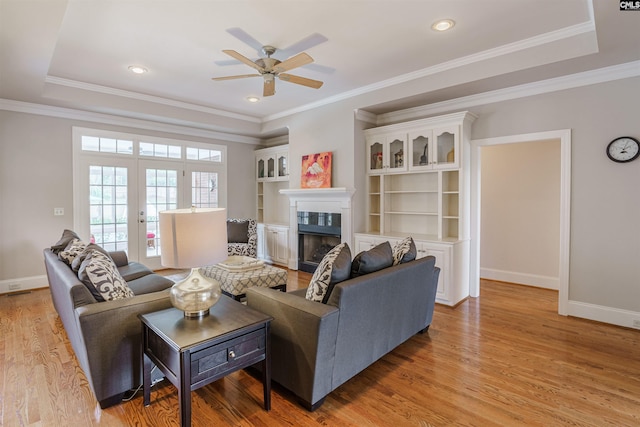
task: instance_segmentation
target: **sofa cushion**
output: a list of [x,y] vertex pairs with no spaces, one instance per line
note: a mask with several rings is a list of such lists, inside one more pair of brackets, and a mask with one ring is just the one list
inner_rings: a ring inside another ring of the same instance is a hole
[[80,240],[80,238],[75,232],[71,230],[65,229],[61,237],[58,242],[51,246],[52,253],[58,254],[67,247],[70,242],[74,239]]
[[249,239],[248,226],[249,228],[249,220],[227,220],[227,231],[228,243],[248,243]]
[[109,256],[98,250],[91,250],[86,256],[79,269],[78,273],[78,277],[87,287],[97,301],[105,301],[123,299],[135,296],[134,292],[130,289],[125,280],[123,279],[113,261]]
[[389,242],[386,241],[366,251],[363,251],[356,255],[351,265],[351,277],[356,277],[383,269],[393,265],[393,256],[392,249]]
[[174,282],[167,278],[155,273],[151,273],[137,278],[130,281],[127,279],[127,284],[135,295],[140,295],[164,290],[173,286]]
[[305,296],[307,300],[326,303],[327,300],[333,288],[336,284],[349,278],[351,267],[351,250],[346,242],[338,245],[331,249],[322,259],[313,275]]
[[59,259],[63,261],[71,267],[75,258],[79,256],[83,252],[88,244],[74,237],[68,244],[66,248],[58,253]]
[[412,237],[408,237],[398,242],[392,247],[393,259],[393,265],[397,265],[403,263],[415,260],[417,255],[416,247]]
[[118,268],[119,272],[126,282],[130,282],[137,279],[153,273],[149,268],[142,264],[137,262],[130,262],[126,265]]

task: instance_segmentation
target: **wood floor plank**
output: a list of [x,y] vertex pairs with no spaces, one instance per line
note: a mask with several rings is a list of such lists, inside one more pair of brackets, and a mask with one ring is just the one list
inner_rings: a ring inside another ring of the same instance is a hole
[[[227,425],[240,426],[508,426],[640,426],[640,331],[557,315],[557,292],[529,287],[482,280],[480,298],[467,300],[455,308],[437,305],[432,326],[427,333],[414,336],[330,394],[315,413],[304,410],[291,393],[277,384],[273,386],[271,412],[263,411],[262,386],[256,373],[240,371],[192,393],[193,426]],[[52,304],[49,291],[45,289],[10,297],[0,295],[0,426],[179,426],[177,390],[165,380],[153,387],[151,405],[144,408],[140,392],[132,400],[102,411],[95,401]],[[288,290],[305,287],[312,276],[308,273],[289,271]]]

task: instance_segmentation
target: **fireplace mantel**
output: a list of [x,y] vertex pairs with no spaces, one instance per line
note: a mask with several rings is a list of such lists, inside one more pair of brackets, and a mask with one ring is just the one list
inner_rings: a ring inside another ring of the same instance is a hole
[[292,269],[298,270],[298,232],[297,215],[298,211],[326,212],[333,213],[340,213],[342,225],[341,232],[341,241],[348,243],[351,248],[352,244],[352,226],[353,222],[352,213],[352,197],[356,190],[339,186],[334,188],[292,189],[281,189],[280,193],[288,197],[290,209],[289,256],[288,266]]
[[313,188],[285,189],[281,189],[280,193],[287,196],[291,199],[293,198],[298,199],[347,199],[350,201],[356,189],[348,189],[344,187],[336,187],[334,188]]

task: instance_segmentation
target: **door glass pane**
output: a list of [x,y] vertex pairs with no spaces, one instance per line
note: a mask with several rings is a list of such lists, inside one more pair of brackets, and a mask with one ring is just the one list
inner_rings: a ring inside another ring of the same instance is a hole
[[145,174],[146,178],[146,236],[147,256],[160,256],[160,249],[159,212],[164,210],[177,209],[178,205],[177,196],[177,170],[151,169],[147,169]]
[[127,217],[127,168],[103,166],[90,166],[89,170],[90,230],[90,241],[102,246],[107,251],[123,250],[127,252],[128,246]]
[[213,208],[218,207],[218,174],[210,172],[192,172],[192,204],[197,207],[208,208]]

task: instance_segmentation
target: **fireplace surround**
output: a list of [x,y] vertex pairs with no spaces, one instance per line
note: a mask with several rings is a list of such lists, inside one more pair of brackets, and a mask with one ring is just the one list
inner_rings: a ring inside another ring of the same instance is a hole
[[280,193],[288,197],[290,210],[289,255],[288,267],[295,270],[299,269],[298,260],[300,251],[298,216],[298,212],[312,212],[326,214],[340,214],[340,234],[335,233],[333,240],[325,239],[324,243],[319,244],[328,245],[339,240],[333,245],[345,242],[352,247],[353,226],[352,197],[356,190],[341,187],[333,188],[295,189],[281,189]]

